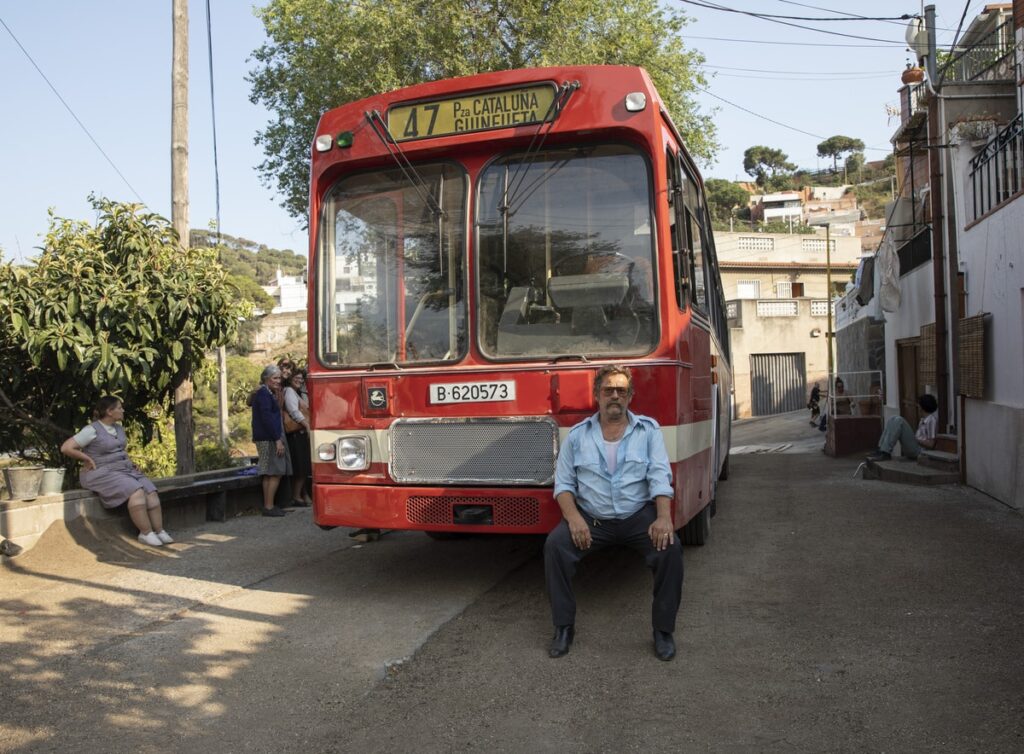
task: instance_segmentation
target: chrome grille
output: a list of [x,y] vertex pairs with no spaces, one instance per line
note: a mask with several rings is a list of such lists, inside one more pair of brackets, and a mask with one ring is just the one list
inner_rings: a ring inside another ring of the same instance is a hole
[[466,418],[462,419],[399,419],[390,428],[390,454],[389,471],[394,480],[403,483],[427,483],[447,485],[464,483],[479,484],[547,485],[553,481],[559,427],[548,418]]

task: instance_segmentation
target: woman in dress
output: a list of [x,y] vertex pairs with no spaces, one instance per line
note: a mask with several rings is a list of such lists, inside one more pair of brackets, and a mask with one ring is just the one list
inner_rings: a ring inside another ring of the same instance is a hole
[[308,507],[312,501],[308,489],[308,480],[311,476],[311,455],[309,434],[310,430],[309,415],[309,400],[305,385],[305,372],[297,369],[291,376],[284,389],[285,423],[287,442],[292,463],[292,505],[298,507]]
[[102,505],[110,510],[126,502],[129,516],[139,530],[138,541],[151,546],[161,546],[175,541],[164,529],[160,502],[155,486],[129,459],[126,452],[126,437],[121,422],[125,413],[121,401],[114,396],[105,396],[99,400],[93,411],[93,422],[65,441],[61,447],[62,454],[82,462],[83,468],[79,476],[80,486],[99,495]]
[[263,497],[263,516],[280,517],[285,515],[284,511],[273,504],[282,476],[291,475],[291,461],[287,450],[280,406],[276,397],[281,385],[281,369],[275,365],[265,367],[261,375],[261,385],[252,396],[252,432],[258,455],[258,472],[261,478]]

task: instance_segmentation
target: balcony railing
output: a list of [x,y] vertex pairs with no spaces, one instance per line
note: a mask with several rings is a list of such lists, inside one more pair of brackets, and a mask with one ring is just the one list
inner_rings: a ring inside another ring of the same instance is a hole
[[973,221],[989,212],[993,208],[1017,194],[1022,188],[1024,145],[1024,121],[1019,113],[1016,118],[996,134],[985,146],[982,151],[971,160],[971,173]]
[[946,63],[940,67],[941,73],[940,78],[948,82],[1010,80],[1014,79],[1014,33],[1012,20],[1008,20],[965,49],[957,53]]

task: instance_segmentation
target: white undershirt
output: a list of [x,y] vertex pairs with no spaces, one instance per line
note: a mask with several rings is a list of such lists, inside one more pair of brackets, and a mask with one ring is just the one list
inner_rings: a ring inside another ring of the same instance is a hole
[[606,464],[610,474],[614,474],[617,467],[617,451],[618,447],[621,442],[621,437],[619,440],[611,441],[604,440],[604,448]]
[[[78,433],[73,438],[80,448],[84,448],[94,440],[97,436],[96,431],[92,424],[88,424]],[[116,425],[108,425],[101,422],[108,433],[112,436],[116,436]]]

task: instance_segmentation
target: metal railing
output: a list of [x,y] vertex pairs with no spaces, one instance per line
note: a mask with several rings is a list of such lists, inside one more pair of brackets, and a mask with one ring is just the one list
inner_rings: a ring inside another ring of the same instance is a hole
[[1020,192],[1022,188],[1022,157],[1024,157],[1024,120],[1019,113],[1016,118],[996,134],[971,161],[970,177],[972,189],[972,201],[973,215],[972,220],[976,220],[989,212],[993,208]]
[[940,70],[940,81],[951,82],[1012,80],[1014,71],[1014,33],[1012,20],[1008,20],[965,49],[955,54]]

